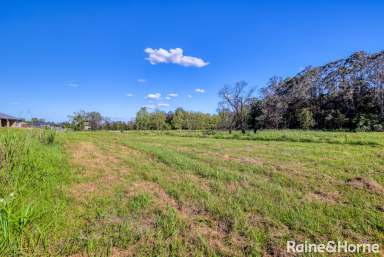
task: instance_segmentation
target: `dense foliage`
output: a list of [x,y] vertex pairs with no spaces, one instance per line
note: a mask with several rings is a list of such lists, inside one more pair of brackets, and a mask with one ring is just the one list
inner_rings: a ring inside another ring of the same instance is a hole
[[320,67],[308,67],[294,77],[284,79],[273,77],[267,87],[263,89],[264,115],[264,127],[271,128],[301,128],[367,130],[383,130],[384,114],[384,52],[371,55],[364,52],[358,52],[347,58],[332,62]]

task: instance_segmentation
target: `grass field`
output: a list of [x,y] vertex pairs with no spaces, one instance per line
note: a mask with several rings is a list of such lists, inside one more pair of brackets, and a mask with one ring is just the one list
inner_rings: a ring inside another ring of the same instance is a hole
[[[384,133],[344,133],[289,131],[265,131],[244,135],[219,132],[179,132],[175,131],[157,132],[64,132],[57,135],[54,144],[44,143],[34,131],[0,130],[1,144],[7,146],[8,160],[13,159],[14,166],[2,165],[0,179],[0,256],[288,256],[285,252],[287,240],[322,242],[333,240],[345,240],[356,243],[368,242],[384,244]],[[0,152],[0,160],[5,160],[4,153]],[[12,150],[9,144],[20,146]]]

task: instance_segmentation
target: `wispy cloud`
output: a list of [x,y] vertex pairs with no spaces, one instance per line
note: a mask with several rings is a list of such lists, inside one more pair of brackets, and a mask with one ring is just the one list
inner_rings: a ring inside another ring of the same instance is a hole
[[21,103],[17,101],[14,101],[9,104],[14,105],[19,105]]
[[195,92],[199,93],[203,93],[206,91],[203,89],[197,88],[196,87]]
[[154,109],[155,107],[155,105],[149,104],[147,105],[141,106],[144,108],[150,109]]
[[167,95],[170,97],[176,97],[179,95],[176,93],[171,93]]
[[168,96],[164,98],[167,100],[171,100],[171,97]]
[[167,103],[160,103],[159,102],[158,107],[168,107],[171,105]]
[[145,83],[148,81],[144,78],[140,78],[136,80],[138,81],[136,82],[141,83]]
[[126,93],[125,96],[130,97],[135,96],[131,93]]
[[146,99],[159,100],[161,96],[161,94],[159,93],[153,93],[149,94],[145,97]]
[[75,83],[68,83],[67,86],[69,87],[76,88],[80,86],[79,84]]
[[192,95],[188,94],[187,96],[188,98],[192,98]]
[[148,58],[145,58],[153,65],[161,63],[171,63],[181,65],[187,67],[196,67],[200,68],[208,65],[209,63],[200,58],[191,56],[185,56],[183,53],[183,49],[179,48],[172,49],[168,50],[162,48],[156,49],[151,48],[147,48],[143,51],[148,54]]

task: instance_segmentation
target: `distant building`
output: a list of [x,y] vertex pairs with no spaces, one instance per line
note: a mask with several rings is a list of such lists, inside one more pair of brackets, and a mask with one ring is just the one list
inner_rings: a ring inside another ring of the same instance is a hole
[[22,120],[20,119],[6,114],[0,113],[0,127],[19,127],[20,122],[22,122]]

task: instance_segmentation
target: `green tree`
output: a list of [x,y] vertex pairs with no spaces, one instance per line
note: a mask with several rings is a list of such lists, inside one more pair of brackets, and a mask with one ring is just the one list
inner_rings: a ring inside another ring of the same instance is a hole
[[92,111],[94,112],[90,112],[86,113],[85,118],[88,123],[89,127],[90,125],[91,130],[97,130],[101,128],[102,126],[103,119],[102,115],[98,112]]
[[146,130],[150,128],[150,115],[147,110],[147,108],[143,107],[137,112],[136,117],[136,128],[139,130]]
[[252,98],[249,105],[248,120],[248,126],[256,133],[257,130],[262,126],[261,121],[260,119],[263,114],[263,108],[262,101],[257,99],[258,98]]
[[84,130],[85,123],[86,119],[86,113],[83,111],[78,111],[80,112],[75,112],[73,115],[69,116],[72,129],[77,131]]
[[301,128],[304,129],[308,129],[313,128],[315,124],[315,119],[314,121],[313,115],[310,109],[308,108],[304,108],[299,112],[299,116],[298,118],[300,125]]
[[157,110],[156,111],[150,114],[150,128],[156,130],[163,130],[167,128],[166,119],[166,115],[164,112]]
[[181,108],[177,108],[174,113],[173,118],[171,124],[172,122],[172,128],[177,129],[181,129],[185,128],[185,126],[186,112]]

